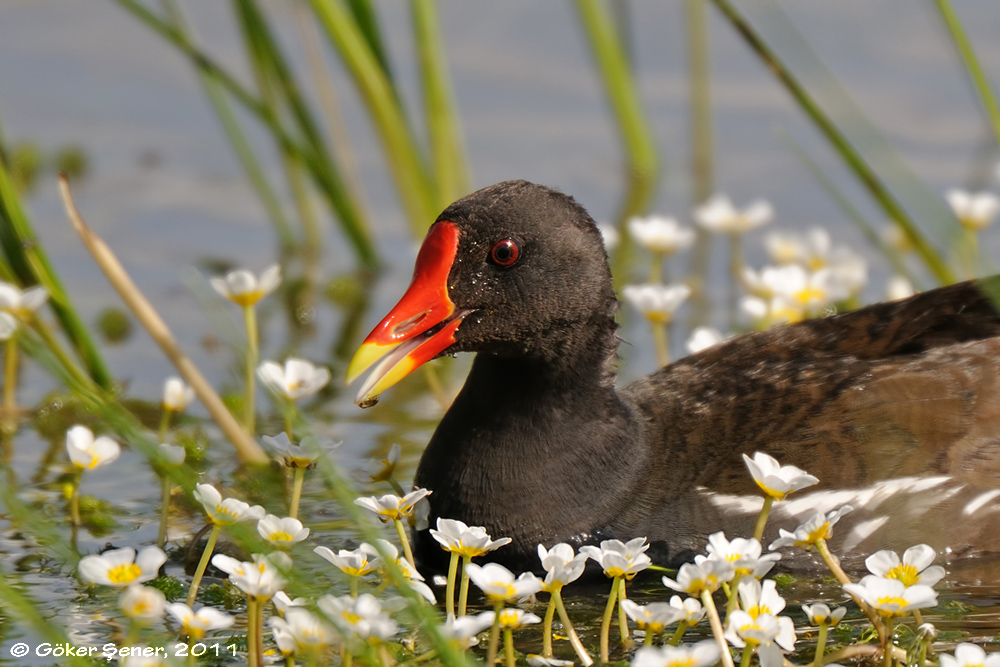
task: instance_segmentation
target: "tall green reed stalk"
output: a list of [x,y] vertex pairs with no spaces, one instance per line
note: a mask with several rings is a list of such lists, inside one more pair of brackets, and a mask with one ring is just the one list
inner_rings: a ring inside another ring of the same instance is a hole
[[[942,284],[956,282],[955,274],[922,231],[914,218],[892,190],[886,184],[884,179],[860,153],[827,109],[823,108],[775,50],[743,14],[728,0],[712,0],[722,14],[791,95],[802,110],[816,126],[891,220],[899,224],[932,274]],[[809,61],[817,78],[832,84],[832,77],[819,64],[804,40],[796,39],[796,54],[799,61]],[[780,24],[782,32],[786,38],[798,37],[796,31],[775,6],[765,2],[769,18],[776,24]],[[848,109],[854,122],[861,121],[861,114],[845,94],[841,92],[836,106],[841,109]],[[827,92],[840,92],[836,85],[827,85]]]

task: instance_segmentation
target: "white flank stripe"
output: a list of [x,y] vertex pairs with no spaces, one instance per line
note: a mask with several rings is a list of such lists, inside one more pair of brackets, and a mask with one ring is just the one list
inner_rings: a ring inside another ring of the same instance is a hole
[[856,525],[845,539],[842,548],[845,552],[851,550],[884,525],[888,520],[889,516],[883,516],[860,523]]
[[990,490],[979,495],[967,504],[963,510],[963,515],[970,515],[980,509],[986,504],[1000,495],[1000,490]]

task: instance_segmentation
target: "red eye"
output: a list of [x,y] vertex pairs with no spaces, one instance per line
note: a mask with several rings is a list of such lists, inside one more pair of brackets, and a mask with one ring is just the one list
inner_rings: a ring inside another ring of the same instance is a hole
[[509,267],[516,263],[519,257],[520,249],[517,243],[512,239],[507,238],[497,242],[492,248],[490,252],[490,260],[495,264],[504,268]]

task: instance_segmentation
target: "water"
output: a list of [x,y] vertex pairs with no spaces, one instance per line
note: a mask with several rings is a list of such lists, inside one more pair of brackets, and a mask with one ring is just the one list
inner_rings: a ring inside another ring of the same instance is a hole
[[[7,141],[33,140],[47,153],[67,145],[81,146],[90,160],[90,174],[74,188],[87,221],[107,240],[198,365],[217,387],[238,389],[240,378],[228,340],[239,340],[237,311],[196,297],[210,266],[223,264],[261,269],[278,259],[274,236],[186,61],[113,3],[78,0],[6,0],[0,8],[0,109]],[[476,185],[519,177],[559,187],[578,198],[599,221],[612,218],[622,186],[620,147],[570,3],[465,3],[441,2],[443,29]],[[955,185],[995,188],[996,149],[933,8],[901,0],[835,3],[782,3],[813,48],[933,194]],[[874,262],[868,298],[880,297],[888,271],[778,137],[779,128],[805,147],[873,222],[882,218],[788,97],[718,14],[710,10],[717,187],[740,202],[762,195],[775,203],[779,228],[825,227]],[[408,280],[416,248],[397,205],[376,138],[343,72],[335,67],[337,84],[387,269],[371,286],[365,309],[355,313],[322,298],[304,317],[309,327],[293,327],[280,299],[271,297],[261,312],[262,357],[281,359],[290,352],[329,364],[338,378],[362,333],[390,308]],[[635,67],[666,170],[654,210],[686,217],[689,206],[687,92],[682,2],[630,4]],[[416,376],[391,391],[377,407],[361,413],[352,403],[353,391],[335,384],[308,408],[315,429],[344,443],[337,458],[351,471],[398,442],[404,447],[400,478],[409,479],[441,411]],[[91,597],[29,536],[0,516],[0,553],[4,566],[78,640],[114,637],[107,593]],[[80,534],[80,552],[153,542],[159,498],[156,479],[137,453],[127,452],[114,465],[87,473],[82,492],[112,503],[116,525],[104,535]],[[40,238],[86,322],[119,302],[64,220],[52,177],[46,176],[28,202]],[[62,487],[68,473],[60,427],[33,422],[18,435],[11,464],[20,499],[55,520],[63,513]],[[172,367],[140,331],[122,345],[104,345],[105,358],[130,395],[155,401]],[[991,638],[998,630],[996,578],[987,572],[979,585],[954,587],[946,597],[969,606],[954,619],[946,613],[927,615],[942,627]],[[186,10],[213,55],[245,77],[238,37],[223,3],[187,2]],[[960,2],[960,15],[988,75],[1000,71],[999,16],[990,0]],[[419,100],[407,6],[398,2],[378,5],[406,98]],[[335,548],[354,538],[317,480],[307,482],[302,514],[311,518],[316,542]],[[656,366],[646,327],[629,324],[625,329],[623,380],[639,377]],[[354,264],[337,234],[326,227],[323,280],[352,273]],[[46,405],[55,383],[29,362],[19,394],[22,405]],[[304,66],[287,2],[268,2],[296,67]],[[209,451],[209,479],[230,481],[234,462],[221,440]],[[50,664],[52,660],[9,661],[7,650],[24,632],[6,617],[0,623],[0,664]],[[200,525],[195,508],[182,507],[172,532],[182,541]],[[711,290],[722,303],[724,264],[721,254],[713,265]],[[813,599],[815,583],[793,589],[788,599]],[[459,359],[448,379],[457,389],[468,361]],[[998,235],[983,238],[983,253],[997,257]],[[761,247],[752,241],[748,250],[751,265],[763,262]],[[600,616],[583,597],[583,616]],[[767,16],[749,2],[751,16]],[[280,428],[272,417],[264,432]],[[278,173],[273,154],[266,167]]]

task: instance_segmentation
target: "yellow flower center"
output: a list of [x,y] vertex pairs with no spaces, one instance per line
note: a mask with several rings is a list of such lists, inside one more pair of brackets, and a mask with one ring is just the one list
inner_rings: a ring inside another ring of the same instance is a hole
[[916,568],[910,564],[901,563],[886,573],[886,577],[899,580],[907,587],[914,585],[919,581],[919,574]]
[[294,539],[289,533],[282,531],[277,531],[269,535],[269,540],[273,542],[290,542]]
[[815,543],[820,539],[828,539],[831,535],[829,522],[825,522],[814,531],[813,531],[808,534],[808,543]]
[[665,667],[692,667],[695,663],[693,658],[689,657],[685,657],[666,663]]
[[769,609],[767,605],[759,605],[748,608],[746,611],[751,617],[755,619],[759,616],[763,614],[772,614],[771,610]]
[[[884,596],[877,599],[877,602],[879,606],[879,612],[883,615],[889,616],[898,615],[902,615],[902,608],[906,606],[907,602],[903,597],[895,596]],[[899,607],[896,609],[887,609],[884,607],[891,607],[893,606]]]
[[218,517],[221,519],[226,517],[230,518],[234,521],[236,521],[237,517],[236,513],[220,503],[216,505],[216,513],[222,516]]
[[362,617],[352,611],[345,610],[342,614],[343,618],[352,626],[355,625],[361,621]]
[[258,290],[254,290],[240,294],[235,294],[231,293],[229,298],[235,303],[241,306],[246,307],[254,305],[258,301],[260,300],[263,295],[262,291]]
[[823,302],[826,298],[826,293],[823,291],[814,287],[807,287],[795,293],[795,298],[803,305],[808,304],[814,301],[818,301]]
[[142,574],[141,568],[134,563],[127,563],[109,569],[107,575],[112,584],[120,585],[130,583]]

